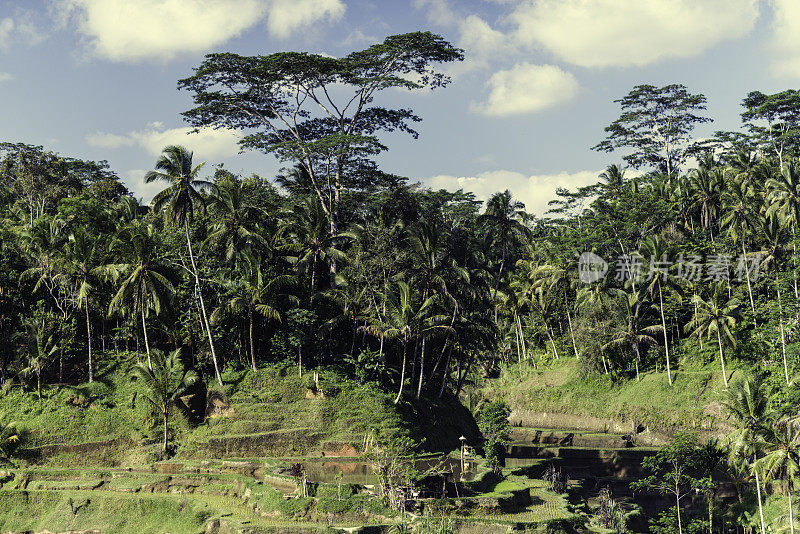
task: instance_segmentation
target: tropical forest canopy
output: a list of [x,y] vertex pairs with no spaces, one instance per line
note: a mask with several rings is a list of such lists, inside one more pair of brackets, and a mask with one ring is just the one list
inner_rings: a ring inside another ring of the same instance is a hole
[[[538,367],[553,359],[577,358],[586,374],[604,374],[615,380],[637,379],[649,370],[666,370],[668,383],[684,361],[718,362],[726,382],[730,368],[761,363],[788,385],[797,365],[798,274],[795,250],[800,209],[800,94],[793,90],[771,95],[754,91],[742,98],[742,129],[695,140],[693,127],[708,122],[705,97],[681,85],[637,86],[619,100],[620,117],[599,134],[595,149],[609,153],[609,165],[593,186],[559,191],[547,217],[531,217],[509,191],[500,191],[482,204],[470,192],[427,189],[376,165],[375,159],[398,134],[418,135],[411,126],[422,119],[411,110],[383,107],[380,92],[392,88],[442,90],[450,82],[441,65],[462,59],[464,53],[432,33],[400,34],[342,59],[296,52],[247,57],[234,54],[211,54],[177,86],[193,95],[195,106],[183,113],[190,125],[240,129],[243,147],[277,157],[287,165],[279,176],[239,175],[195,161],[190,147],[167,146],[145,179],[164,186],[149,205],[140,205],[104,162],[83,161],[19,142],[0,144],[0,301],[0,376],[39,388],[49,383],[92,381],[98,358],[110,350],[136,351],[149,363],[153,349],[180,349],[183,360],[209,382],[220,381],[227,366],[256,368],[269,362],[291,361],[299,370],[327,364],[396,393],[396,399],[457,392],[476,376],[490,376],[512,361]],[[605,276],[582,281],[578,258],[588,253],[607,262]]]

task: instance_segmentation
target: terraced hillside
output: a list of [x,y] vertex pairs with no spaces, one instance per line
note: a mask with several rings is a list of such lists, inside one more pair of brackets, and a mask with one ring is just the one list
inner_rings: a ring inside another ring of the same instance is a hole
[[[391,395],[372,385],[361,385],[330,370],[301,377],[283,367],[269,367],[254,373],[226,373],[224,390],[207,392],[199,386],[185,399],[193,413],[171,417],[169,433],[179,459],[350,456],[358,454],[367,436],[384,438],[396,434],[413,436],[427,450],[447,451],[459,447],[458,437],[463,434],[473,441],[477,440],[478,430],[470,414],[454,399],[393,404]],[[43,390],[42,397],[15,387],[0,395],[0,410],[8,419],[21,422],[25,432],[19,455],[32,464],[60,466],[132,466],[151,463],[159,459],[159,421],[142,396],[138,384],[131,381],[128,370],[135,361],[133,355],[101,355],[106,372],[100,372],[100,381],[78,388],[53,386]]]
[[285,462],[271,459],[246,461],[212,460],[160,463],[148,467],[93,469],[20,468],[0,472],[0,528],[4,532],[80,531],[91,532],[135,533],[300,532],[329,529],[353,532],[381,532],[424,513],[430,522],[437,517],[467,529],[479,526],[482,532],[502,532],[515,525],[522,528],[546,524],[555,529],[573,524],[578,518],[569,511],[564,497],[549,492],[541,481],[510,470],[504,478],[498,478],[485,469],[454,498],[416,501],[409,514],[400,514],[383,506],[370,485],[309,483],[306,495],[300,495],[298,480],[290,476]]

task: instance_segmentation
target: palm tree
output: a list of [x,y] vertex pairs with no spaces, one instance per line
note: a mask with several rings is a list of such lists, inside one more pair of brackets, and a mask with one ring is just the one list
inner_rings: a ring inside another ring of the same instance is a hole
[[19,445],[22,435],[21,425],[15,421],[7,421],[1,411],[0,414],[0,458],[9,458],[14,449]]
[[262,261],[260,257],[249,252],[244,252],[240,257],[240,274],[236,279],[226,283],[229,289],[230,298],[224,306],[219,308],[212,313],[212,322],[216,321],[224,309],[235,313],[246,312],[248,318],[249,330],[250,356],[252,369],[256,372],[256,353],[254,335],[254,316],[256,312],[266,319],[281,321],[281,316],[278,310],[276,301],[280,290],[293,284],[295,279],[289,275],[282,275],[267,279],[264,275],[262,269]]
[[641,359],[641,346],[654,346],[657,342],[653,336],[663,330],[661,325],[645,325],[644,313],[646,308],[641,297],[641,290],[632,290],[626,294],[618,301],[623,315],[624,326],[616,332],[611,340],[602,347],[603,351],[613,348],[629,347],[633,350],[637,380],[640,380],[639,366]]
[[[797,248],[797,232],[800,221],[800,162],[792,161],[782,166],[780,174],[774,174],[765,182],[768,193],[767,198],[770,204],[767,213],[777,215],[780,223],[791,230],[794,255],[796,258]],[[800,293],[797,280],[796,262],[793,269],[795,299],[800,299]]]
[[[721,227],[725,229],[733,241],[740,241],[742,250],[742,261],[746,261],[748,254],[746,246],[746,238],[748,231],[752,229],[753,225],[752,215],[754,207],[757,211],[757,197],[753,194],[753,190],[745,175],[738,175],[742,176],[727,188],[724,197],[725,208],[727,212],[721,220]],[[756,325],[756,313],[749,270],[745,265],[745,272],[749,298],[753,315],[753,320]]]
[[123,276],[123,280],[109,305],[109,314],[123,310],[124,306],[129,306],[140,315],[143,334],[148,360],[148,368],[152,365],[150,347],[147,332],[146,317],[151,309],[157,317],[163,308],[169,304],[175,293],[173,285],[162,273],[164,268],[161,262],[163,256],[160,249],[159,233],[151,224],[135,222],[122,231],[112,246],[112,250],[127,262],[108,266],[107,270],[116,278]]
[[529,232],[524,223],[528,215],[523,211],[525,206],[522,202],[513,200],[510,190],[496,193],[487,201],[485,213],[478,218],[478,224],[483,225],[487,228],[489,235],[494,243],[499,245],[501,249],[501,260],[499,269],[495,279],[494,288],[494,293],[496,293],[504,270],[508,249],[511,239],[515,238],[526,238]]
[[607,198],[613,202],[620,200],[624,195],[627,188],[627,184],[625,180],[625,170],[617,164],[611,164],[599,176],[605,183],[601,186],[603,191],[602,194],[603,198]]
[[719,168],[700,168],[695,171],[690,179],[690,183],[694,193],[694,201],[693,208],[699,213],[701,226],[704,230],[709,231],[712,241],[714,238],[714,225],[721,207],[721,199],[726,183],[723,169]]
[[[663,293],[665,285],[670,283],[674,280],[670,275],[667,269],[654,275],[646,290],[652,297],[656,292],[658,297],[665,351],[666,363],[669,384],[672,385],[669,345],[664,309]],[[660,236],[656,235],[645,239],[642,244],[642,250],[646,256],[649,256],[653,262],[666,262],[669,252],[669,247]]]
[[786,337],[784,325],[780,278],[780,268],[786,256],[784,233],[777,216],[773,213],[758,218],[761,235],[765,242],[764,248],[760,252],[765,255],[762,261],[762,266],[766,269],[774,265],[775,273],[775,285],[779,314],[779,329],[786,384],[790,384],[786,351]]
[[773,424],[772,430],[765,446],[767,452],[764,457],[756,461],[756,468],[761,470],[767,480],[775,480],[782,479],[787,490],[790,533],[794,534],[794,526],[792,496],[792,488],[794,480],[800,472],[800,429],[795,422],[784,419]]
[[204,201],[197,189],[210,185],[207,181],[199,180],[198,175],[205,162],[193,167],[193,153],[182,146],[172,145],[164,148],[162,155],[155,165],[156,169],[148,172],[145,176],[145,182],[165,181],[171,184],[155,196],[152,201],[153,210],[158,213],[164,212],[164,217],[175,225],[184,227],[195,285],[200,305],[202,317],[208,339],[217,381],[221,387],[222,381],[211,330],[206,311],[199,274],[193,253],[189,225],[195,213],[195,208],[203,209]]
[[209,234],[203,246],[211,245],[224,247],[226,261],[233,262],[244,252],[255,248],[266,248],[268,244],[267,240],[263,237],[257,221],[263,213],[251,200],[248,189],[241,180],[233,176],[226,176],[214,183],[210,194],[207,199],[207,208],[214,221]]
[[[616,299],[625,295],[623,291],[609,286],[607,277],[602,279],[587,286],[582,287],[577,291],[575,301],[575,308],[583,315],[590,314],[594,321],[595,328],[599,327],[597,317],[604,311],[610,310],[616,302]],[[600,354],[605,374],[608,374],[608,367],[605,356],[605,351],[601,349]]]
[[[289,242],[278,247],[280,251],[287,253],[292,257],[298,269],[309,273],[310,279],[309,296],[312,301],[316,291],[318,267],[319,263],[344,261],[347,256],[337,248],[336,238],[340,236],[331,235],[329,220],[320,202],[314,197],[308,197],[305,201],[295,205],[283,213],[283,223],[279,231],[279,236],[285,236],[289,238]],[[331,285],[335,286],[336,280],[331,280]]]
[[688,233],[694,233],[694,223],[693,212],[695,201],[691,182],[689,178],[679,176],[676,181],[676,185],[670,195],[670,202],[680,222],[680,226]]
[[725,387],[729,386],[725,366],[723,347],[723,338],[732,345],[736,346],[736,341],[732,331],[737,323],[736,314],[738,307],[738,303],[728,298],[724,283],[718,282],[713,285],[711,296],[707,300],[703,300],[699,295],[694,295],[693,300],[697,305],[697,309],[692,319],[686,326],[686,331],[691,331],[691,335],[699,337],[709,337],[715,333],[718,341],[719,351]]
[[759,471],[753,467],[759,452],[764,448],[765,442],[764,438],[769,434],[772,415],[768,405],[769,399],[763,380],[753,375],[748,375],[733,384],[727,393],[726,399],[722,403],[737,429],[726,437],[726,441],[730,459],[733,464],[749,463],[756,483],[761,529],[762,534],[766,534],[763,512]]
[[[502,330],[507,331],[513,325],[515,344],[517,349],[518,363],[527,357],[527,350],[523,327],[520,319],[523,309],[528,303],[528,297],[530,288],[526,281],[514,276],[510,284],[510,291],[507,293],[500,291],[496,294],[496,306],[501,317],[510,317],[510,324],[504,320],[498,325]],[[509,351],[503,350],[501,354]]]
[[165,356],[159,349],[153,349],[152,366],[146,366],[141,363],[136,364],[133,369],[134,377],[141,381],[145,388],[144,397],[154,408],[158,410],[163,422],[163,450],[167,451],[168,435],[168,425],[170,410],[176,406],[181,406],[182,402],[180,398],[186,391],[190,387],[198,381],[199,377],[192,369],[185,372],[179,358],[181,350],[177,349]]
[[555,358],[559,360],[559,356],[553,336],[550,329],[549,322],[555,313],[555,291],[552,286],[533,285],[528,295],[528,299],[534,312],[542,322],[546,335],[551,345]]
[[[453,310],[448,315],[449,326],[439,325],[435,330],[447,330],[445,345],[449,340],[449,336],[459,312],[459,306],[458,302],[450,288],[469,282],[469,274],[467,270],[459,265],[450,254],[450,250],[442,243],[442,234],[436,226],[423,221],[408,232],[407,242],[410,246],[413,265],[411,280],[414,285],[422,288],[422,301],[426,300],[428,296],[437,295],[442,303],[448,308]],[[426,348],[426,339],[423,338],[420,359],[420,370],[417,388],[417,398],[420,397],[423,383]],[[446,320],[443,316],[439,320]]]
[[26,341],[24,351],[24,355],[28,365],[22,371],[22,375],[34,375],[36,379],[37,396],[41,397],[41,377],[47,364],[59,349],[59,341],[54,333],[49,333],[48,321],[42,317],[26,319],[23,323],[25,330]]
[[403,350],[399,391],[394,401],[395,405],[400,401],[404,387],[408,345],[412,338],[419,334],[422,326],[423,320],[434,302],[434,297],[429,297],[418,306],[415,306],[412,291],[406,282],[398,281],[396,291],[386,297],[386,315],[385,319],[387,327],[382,334],[389,339],[400,339]]
[[[29,226],[23,228],[20,235],[26,253],[32,266],[23,272],[20,276],[20,280],[36,278],[36,282],[33,289],[34,293],[42,289],[46,291],[60,315],[60,320],[58,324],[59,337],[65,338],[65,329],[69,329],[69,318],[72,312],[71,307],[72,295],[69,289],[69,282],[63,271],[63,259],[64,245],[68,237],[66,231],[66,223],[60,216],[46,219],[37,219]],[[59,356],[59,382],[63,375],[64,344],[62,344]]]
[[[363,314],[365,299],[368,287],[345,283],[335,289],[331,289],[325,292],[324,296],[336,306],[337,310],[333,316],[320,326],[320,332],[326,336],[336,333],[340,333],[342,327],[349,328],[352,332],[351,344],[349,354],[350,358],[354,357],[357,335],[360,329],[363,333],[367,327],[368,317]],[[360,328],[359,323],[365,323]]]
[[78,308],[83,308],[85,313],[88,359],[88,381],[93,383],[92,337],[90,315],[90,303],[91,295],[94,290],[94,285],[104,269],[102,262],[100,248],[86,230],[79,228],[70,235],[66,252],[66,269],[69,276],[72,280]]
[[[579,356],[573,328],[572,319],[570,312],[570,300],[568,292],[572,284],[575,283],[566,264],[555,265],[547,263],[542,265],[533,265],[531,261],[524,269],[533,285],[543,285],[547,286],[551,289],[557,289],[559,286],[563,291],[563,296],[569,331],[574,353],[577,359]],[[520,262],[517,263],[519,268]]]

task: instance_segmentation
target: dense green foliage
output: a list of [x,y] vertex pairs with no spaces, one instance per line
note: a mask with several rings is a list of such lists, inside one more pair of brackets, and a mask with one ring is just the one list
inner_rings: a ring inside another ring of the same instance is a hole
[[[753,378],[732,383],[728,409],[739,429],[731,445],[743,466],[791,494],[799,463],[795,377],[800,362],[797,236],[800,220],[800,99],[793,90],[768,96],[754,91],[743,100],[742,132],[720,132],[701,142],[692,137],[694,127],[705,122],[705,98],[680,85],[638,86],[620,100],[622,114],[595,149],[615,154],[634,168],[610,165],[594,185],[559,193],[548,214],[535,218],[509,191],[497,192],[483,204],[470,193],[431,190],[379,169],[373,158],[386,149],[384,136],[399,131],[416,137],[414,112],[378,105],[383,89],[444,88],[450,80],[437,66],[462,59],[462,52],[434,34],[419,32],[396,36],[340,59],[294,52],[251,57],[212,53],[179,87],[191,92],[196,106],[183,114],[191,125],[235,128],[245,133],[241,147],[273,154],[289,165],[276,179],[235,175],[221,166],[208,172],[186,147],[168,146],[145,180],[165,183],[148,207],[138,203],[103,162],[81,162],[32,145],[0,143],[0,375],[7,404],[32,420],[63,408],[64,396],[90,397],[117,407],[131,385],[91,386],[123,365],[135,368],[159,414],[166,449],[172,410],[195,380],[236,398],[247,395],[265,405],[291,387],[291,402],[338,396],[327,376],[353,390],[328,404],[358,420],[337,431],[375,431],[379,415],[398,416],[387,400],[423,419],[426,406],[451,401],[483,378],[526,379],[564,358],[581,380],[577,390],[553,388],[540,396],[544,405],[579,399],[583,387],[611,401],[635,378],[643,390],[693,404],[677,411],[702,420],[696,406],[711,383],[727,389],[733,371],[744,371]],[[649,464],[660,481],[673,480],[679,505],[683,492],[703,486],[669,458],[689,460],[698,447],[678,439]],[[498,463],[507,438],[508,407],[489,403],[479,413],[491,463]],[[118,438],[146,415],[136,401],[119,421],[102,420],[103,415],[81,415],[102,434]],[[262,422],[237,420],[181,430],[195,438],[186,449],[211,447],[221,426]],[[0,453],[19,439],[12,425],[0,419]],[[633,402],[622,407],[643,422],[664,416]],[[290,368],[297,377],[278,387],[270,370]],[[700,368],[697,391],[674,385]],[[332,87],[346,87],[354,93],[338,106]],[[35,408],[17,386],[38,392]],[[320,424],[335,426],[336,417],[322,411]],[[240,428],[237,437],[266,433]],[[398,430],[393,420],[377,430]],[[126,362],[110,354],[130,353]],[[373,418],[363,415],[374,402]],[[656,478],[641,483],[653,489]]]
[[494,401],[483,406],[478,416],[478,425],[485,439],[484,446],[484,456],[491,467],[498,469],[502,464],[504,459],[506,446],[510,443],[509,424],[508,420],[510,413],[508,405],[501,401]]

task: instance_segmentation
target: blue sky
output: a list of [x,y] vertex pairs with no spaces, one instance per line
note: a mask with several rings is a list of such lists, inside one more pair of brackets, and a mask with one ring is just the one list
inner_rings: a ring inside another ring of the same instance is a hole
[[179,114],[191,106],[190,95],[177,91],[176,84],[212,50],[256,55],[294,49],[342,56],[394,34],[423,29],[433,31],[465,49],[467,61],[447,67],[453,78],[452,86],[436,92],[388,91],[378,98],[382,105],[411,107],[423,117],[418,140],[392,133],[383,139],[391,149],[379,159],[383,169],[431,186],[472,190],[482,198],[507,187],[535,213],[543,212],[556,187],[575,187],[593,182],[602,169],[619,158],[589,150],[603,137],[603,128],[620,114],[614,101],[639,83],[680,83],[709,97],[708,115],[716,121],[696,133],[700,136],[739,126],[740,101],[751,89],[772,92],[795,87],[800,76],[800,0],[133,0],[0,0],[0,139],[38,144],[66,155],[90,159],[106,159],[136,195],[147,201],[155,191],[140,180],[166,144],[181,143],[194,150],[196,160],[224,164],[232,171],[272,176],[283,166],[270,156],[257,153],[238,154],[233,133],[216,131],[189,136]]

